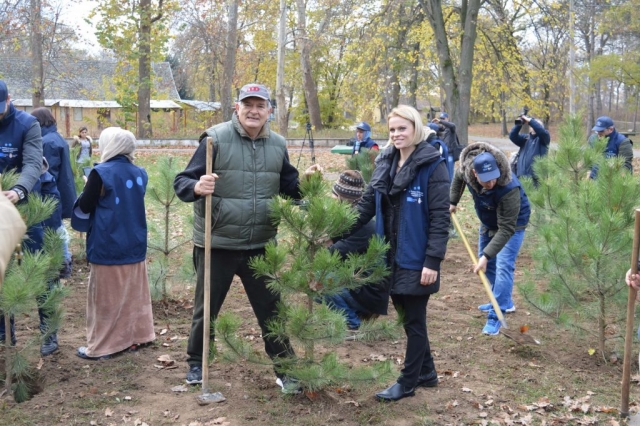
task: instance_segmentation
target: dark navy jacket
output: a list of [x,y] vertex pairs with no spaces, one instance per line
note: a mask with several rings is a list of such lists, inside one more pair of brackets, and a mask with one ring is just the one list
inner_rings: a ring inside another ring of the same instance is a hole
[[59,193],[62,218],[70,218],[74,201],[77,197],[72,167],[71,166],[68,144],[57,131],[56,125],[41,127],[43,146],[43,154],[49,165],[49,172],[55,179]]
[[520,178],[524,176],[535,178],[533,170],[533,164],[536,158],[547,155],[550,142],[550,133],[536,120],[531,120],[529,125],[535,131],[535,135],[528,134],[524,135],[518,134],[523,126],[517,125],[512,128],[509,137],[513,143],[520,147],[518,159],[516,176]]
[[28,131],[36,120],[36,118],[22,111],[18,110],[11,104],[6,116],[0,122],[0,174],[7,170],[15,169],[18,173],[21,172],[23,162],[22,155],[23,148],[22,147],[23,141]]
[[148,178],[146,171],[142,168],[134,165],[124,156],[117,156],[104,163],[96,165],[94,169],[99,175],[103,183],[104,195],[100,197],[96,210],[90,216],[91,228],[87,234],[87,260],[93,264],[110,265],[133,264],[145,260],[147,247],[147,229],[144,199]]
[[50,217],[44,220],[43,224],[45,228],[49,228],[56,230],[62,226],[62,207],[60,201],[60,195],[55,178],[52,174],[47,171],[41,175],[40,181],[36,185],[34,188],[34,193],[38,191],[43,199],[49,197],[53,198],[57,203],[56,208]]
[[496,186],[492,189],[481,193],[476,192],[472,186],[468,184],[467,185],[474,200],[474,205],[478,216],[482,224],[490,230],[498,230],[498,225],[497,208],[501,198],[516,187],[519,188],[521,201],[519,214],[516,224],[516,228],[523,228],[529,223],[530,209],[530,205],[527,197],[518,179],[512,175],[512,180],[505,186]]

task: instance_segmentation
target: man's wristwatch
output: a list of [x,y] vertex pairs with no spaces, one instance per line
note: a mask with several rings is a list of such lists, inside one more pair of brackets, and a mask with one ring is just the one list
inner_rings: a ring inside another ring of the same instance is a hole
[[17,187],[14,187],[10,189],[15,192],[18,196],[20,201],[24,200],[26,198],[26,194],[25,193],[21,188]]

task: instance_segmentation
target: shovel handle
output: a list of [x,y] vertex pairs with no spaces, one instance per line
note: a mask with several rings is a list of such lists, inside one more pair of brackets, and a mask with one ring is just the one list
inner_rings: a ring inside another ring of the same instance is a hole
[[[484,271],[480,270],[479,274],[482,283],[499,320],[504,328],[508,328],[506,321],[503,314],[491,289],[491,286]],[[455,229],[460,236],[474,265],[478,264],[478,260],[475,253],[472,249],[457,219],[456,215],[452,211],[451,216]]]
[[[625,343],[624,350],[621,409],[620,412],[621,417],[629,417],[629,400],[631,368],[631,364],[633,333],[633,328],[635,309],[635,304],[637,293],[635,287],[629,286],[628,291],[628,297],[626,323]],[[637,274],[638,270],[638,261],[640,246],[640,209],[635,209],[635,222],[633,246],[631,258],[631,270],[632,274]]]
[[[202,390],[203,394],[209,394],[209,355],[211,318],[210,307],[211,277],[211,237],[212,225],[211,221],[212,199],[212,195],[210,194],[205,196],[205,236],[204,259],[204,277],[203,281],[204,291],[203,336],[202,376]],[[212,168],[213,150],[213,139],[210,137],[206,137],[206,174],[210,176],[213,172]]]

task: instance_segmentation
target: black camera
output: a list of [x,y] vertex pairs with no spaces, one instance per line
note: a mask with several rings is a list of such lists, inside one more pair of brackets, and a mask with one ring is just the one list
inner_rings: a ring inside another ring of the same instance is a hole
[[521,119],[521,116],[527,116],[528,112],[529,112],[529,108],[525,106],[524,108],[523,106],[522,114],[514,121],[515,125],[522,125],[526,123]]

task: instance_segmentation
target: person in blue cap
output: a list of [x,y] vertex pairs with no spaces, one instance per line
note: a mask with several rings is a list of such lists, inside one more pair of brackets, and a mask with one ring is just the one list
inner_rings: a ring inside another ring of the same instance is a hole
[[378,151],[379,147],[377,143],[371,138],[371,126],[367,123],[363,121],[356,125],[356,133],[355,138],[351,140],[353,147],[352,155],[360,153],[362,148],[371,149]]
[[[605,158],[612,158],[618,156],[625,160],[624,167],[633,173],[633,147],[630,139],[616,130],[612,119],[607,116],[601,116],[596,120],[596,124],[592,129],[599,138],[608,138],[604,153]],[[593,179],[597,177],[598,168],[596,164],[591,170],[590,177]],[[590,143],[594,141],[590,138]]]
[[[14,204],[25,202],[28,196],[39,181],[42,167],[43,147],[40,126],[35,117],[23,111],[16,109],[12,103],[8,88],[4,81],[0,79],[0,174],[12,170],[19,174],[18,179],[15,185],[3,191],[3,195]],[[40,223],[29,228],[28,233],[31,241],[42,241],[43,230]],[[5,329],[4,316],[0,314],[0,343],[5,342]],[[11,322],[11,341],[15,344],[16,340],[14,322],[12,317]],[[33,251],[41,248],[36,244],[31,245],[24,243],[25,249]]]
[[[527,196],[517,177],[511,173],[508,159],[503,152],[487,143],[477,142],[470,145],[462,151],[460,158],[461,166],[455,173],[450,192],[450,212],[455,214],[466,185],[472,195],[476,211],[481,223],[479,234],[478,252],[479,258],[478,263],[474,266],[473,273],[484,271],[491,284],[493,293],[503,313],[514,312],[515,308],[512,298],[515,264],[519,251],[524,239],[525,229],[529,221],[530,207]],[[488,335],[498,335],[501,324],[491,304],[487,303],[479,306],[480,310],[488,313],[487,321],[481,333]]]

